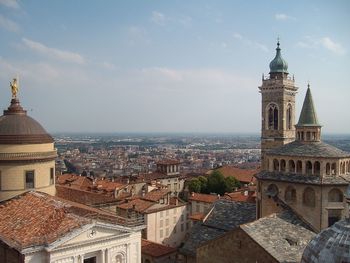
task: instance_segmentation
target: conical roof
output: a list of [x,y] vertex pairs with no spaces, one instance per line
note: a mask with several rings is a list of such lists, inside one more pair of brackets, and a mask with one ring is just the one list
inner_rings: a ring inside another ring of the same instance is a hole
[[309,84],[308,87],[304,101],[299,120],[297,126],[321,126],[318,121],[318,120],[311,92]]
[[281,53],[280,45],[279,40],[277,43],[276,54],[275,58],[270,62],[270,74],[273,73],[284,73],[288,74],[288,63],[282,58]]

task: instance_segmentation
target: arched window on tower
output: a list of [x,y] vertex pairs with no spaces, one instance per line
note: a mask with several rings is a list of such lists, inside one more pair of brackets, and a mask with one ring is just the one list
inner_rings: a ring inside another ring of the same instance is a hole
[[267,111],[268,127],[269,130],[277,130],[278,128],[278,109],[276,105],[274,104],[270,104]]
[[343,194],[339,189],[335,188],[333,188],[333,189],[329,191],[328,196],[328,202],[343,202]]
[[292,129],[292,107],[289,103],[286,114],[286,127],[288,130]]
[[296,189],[292,186],[289,185],[286,189],[285,192],[285,201],[288,203],[294,203],[296,200]]

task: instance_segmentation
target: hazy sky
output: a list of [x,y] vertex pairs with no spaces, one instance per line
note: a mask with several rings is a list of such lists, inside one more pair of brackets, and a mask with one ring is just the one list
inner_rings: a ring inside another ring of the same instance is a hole
[[289,73],[294,74],[299,91],[297,98],[297,120],[309,79],[319,119],[326,133],[350,133],[350,1],[287,1],[282,0],[260,1],[199,1],[145,1],[32,1],[0,0],[0,106],[6,109],[10,99],[9,81],[19,73],[20,79],[20,97],[22,106],[50,132],[68,131],[83,132],[260,132],[260,106],[261,98],[257,88],[261,83],[261,75],[269,73],[269,64],[275,55],[276,39],[280,36],[282,54],[289,64]]

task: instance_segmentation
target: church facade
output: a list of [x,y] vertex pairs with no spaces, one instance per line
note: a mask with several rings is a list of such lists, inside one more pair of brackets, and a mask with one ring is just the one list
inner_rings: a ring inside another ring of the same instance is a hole
[[259,218],[267,216],[273,213],[282,211],[284,206],[290,208],[316,231],[326,228],[343,218],[348,214],[343,196],[350,179],[350,154],[325,143],[321,139],[321,126],[318,120],[309,84],[298,123],[295,126],[295,96],[298,88],[294,85],[294,78],[289,77],[287,62],[282,57],[278,42],[276,52],[276,56],[270,64],[270,71],[268,79],[263,77],[263,83],[259,88],[262,95],[262,122],[261,143],[262,159],[261,164],[262,170],[257,176],[258,181],[257,188],[257,214]]

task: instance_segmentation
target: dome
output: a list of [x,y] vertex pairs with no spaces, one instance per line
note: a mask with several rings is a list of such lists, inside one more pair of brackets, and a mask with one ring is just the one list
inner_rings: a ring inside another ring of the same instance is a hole
[[270,62],[270,74],[273,73],[284,73],[288,74],[288,63],[282,58],[281,53],[280,44],[281,43],[277,42],[276,55],[274,59]]
[[13,98],[10,105],[7,110],[4,110],[4,115],[0,117],[0,144],[34,144],[49,143],[53,143],[53,139],[37,121],[27,115],[26,111],[22,108],[18,99],[17,98]]
[[301,263],[333,263],[350,262],[350,219],[346,219],[337,222],[332,226],[324,230],[314,237],[307,246],[304,251],[302,258]]

